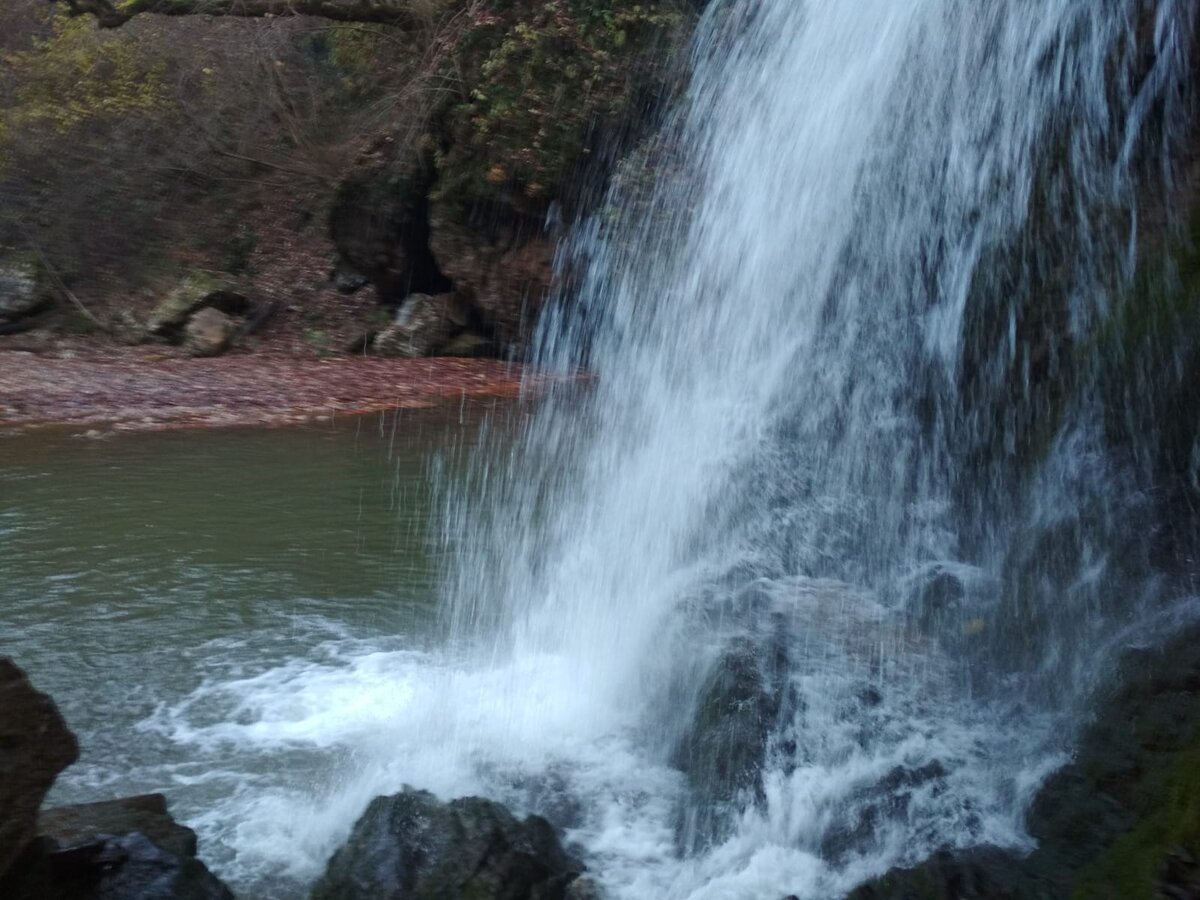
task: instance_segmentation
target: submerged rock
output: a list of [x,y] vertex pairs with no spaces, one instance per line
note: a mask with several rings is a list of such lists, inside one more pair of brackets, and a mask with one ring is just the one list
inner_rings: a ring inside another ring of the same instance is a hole
[[189,355],[199,357],[209,357],[219,355],[227,350],[231,344],[237,329],[237,323],[233,318],[212,307],[206,307],[193,315],[187,323],[184,329],[183,347]]
[[78,744],[52,700],[32,687],[24,672],[9,659],[0,656],[0,877],[33,840],[38,809],[58,774],[78,758]]
[[550,824],[536,815],[519,822],[503,805],[471,796],[444,803],[427,792],[408,789],[396,795],[375,798],[356,824],[346,844],[335,853],[311,895],[312,900],[355,900],[378,897],[399,900],[566,900],[568,886],[578,878],[584,867],[563,850]]

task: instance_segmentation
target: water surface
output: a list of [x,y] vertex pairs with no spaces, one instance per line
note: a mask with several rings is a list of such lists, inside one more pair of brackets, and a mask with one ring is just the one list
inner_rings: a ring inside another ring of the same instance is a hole
[[[23,665],[39,688],[53,695],[82,744],[82,759],[59,779],[51,802],[79,802],[147,791],[166,792],[178,818],[200,828],[203,856],[244,887],[270,868],[273,886],[256,885],[252,895],[291,896],[302,888],[285,877],[297,861],[307,876],[328,848],[328,833],[304,851],[288,844],[305,839],[295,817],[271,804],[318,804],[335,793],[340,774],[354,766],[337,742],[345,730],[388,718],[387,692],[403,689],[379,672],[380,692],[365,690],[373,653],[418,654],[436,619],[434,593],[441,562],[429,534],[432,458],[475,437],[477,414],[455,411],[389,414],[304,429],[187,431],[83,439],[66,431],[10,436],[0,441],[0,538],[4,561],[0,592],[0,651]],[[358,684],[331,685],[314,697],[286,680],[289,674],[323,667],[331,673],[356,668]],[[272,679],[285,679],[268,695],[249,696]]]

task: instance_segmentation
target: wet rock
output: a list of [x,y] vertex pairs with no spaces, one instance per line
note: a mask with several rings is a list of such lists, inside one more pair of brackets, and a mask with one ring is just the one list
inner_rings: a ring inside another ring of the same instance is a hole
[[1081,736],[1072,762],[1046,780],[1028,813],[1026,825],[1038,848],[1025,858],[986,848],[963,852],[944,851],[912,869],[892,871],[852,892],[850,900],[923,900],[927,898],[977,898],[983,900],[1064,900],[1069,897],[1103,898],[1200,896],[1189,892],[1200,880],[1194,860],[1200,853],[1200,830],[1195,811],[1200,808],[1200,642],[1200,625],[1183,630],[1162,649],[1131,651],[1121,660],[1109,691],[1097,697],[1094,720]]
[[1200,864],[1193,853],[1182,847],[1176,847],[1169,852],[1161,867],[1155,883],[1155,900],[1194,900],[1200,896]]
[[473,311],[460,295],[454,294],[429,295],[413,294],[406,299],[392,324],[378,333],[372,341],[372,350],[382,356],[409,358],[452,355],[477,355],[467,351],[488,345],[488,339],[470,330],[470,326],[474,320]]
[[1036,894],[1021,892],[1022,888],[1014,884],[1013,873],[1019,871],[1020,860],[1004,851],[988,847],[962,853],[940,852],[919,866],[908,869],[898,869],[859,887],[848,895],[847,900],[1015,900],[1026,897],[1033,898]]
[[445,804],[426,791],[409,790],[392,796],[376,798],[356,824],[348,841],[330,860],[324,875],[311,892],[311,900],[356,900],[367,897],[388,897],[406,900],[518,900],[565,900],[568,887],[584,868],[563,850],[550,824],[535,815],[519,821],[502,805],[479,798],[462,798]]
[[564,900],[604,900],[605,894],[593,879],[584,876],[578,878],[569,884],[564,895]]
[[674,752],[674,764],[687,775],[690,796],[681,827],[681,842],[686,849],[702,846],[718,838],[742,806],[761,798],[763,768],[770,739],[785,707],[794,713],[795,702],[786,688],[787,657],[781,634],[759,643],[747,636],[733,641],[703,683],[692,724]]
[[231,317],[212,307],[205,307],[191,317],[184,328],[183,348],[189,355],[197,357],[208,357],[220,355],[228,349],[237,330],[237,322]]
[[847,799],[843,826],[830,829],[823,837],[820,846],[822,859],[841,865],[853,851],[864,852],[879,847],[890,827],[901,825],[908,818],[914,794],[918,790],[938,792],[944,790],[944,780],[947,773],[943,765],[936,760],[919,767],[897,766],[879,781],[856,792]]
[[37,826],[38,834],[51,839],[61,847],[79,846],[94,840],[96,835],[118,835],[136,832],[141,833],[164,851],[180,856],[195,856],[197,852],[197,838],[193,830],[176,822],[168,813],[165,796],[155,793],[99,802],[51,808],[42,812],[38,817]]
[[78,758],[78,745],[52,700],[33,688],[22,670],[8,659],[0,656],[0,875],[4,872],[34,838],[37,813],[44,797],[59,773]]
[[100,834],[81,836],[70,844],[61,844],[48,837],[41,838],[0,885],[0,894],[8,900],[234,900],[233,893],[193,856],[170,851],[138,831],[121,835]]
[[151,312],[146,322],[146,332],[150,335],[171,337],[176,336],[187,321],[198,311],[205,308],[211,308],[226,314],[241,315],[249,306],[245,296],[238,291],[232,281],[206,272],[193,272],[186,277]]
[[0,323],[13,322],[43,310],[53,302],[53,295],[42,282],[37,257],[22,253],[10,253],[0,256]]

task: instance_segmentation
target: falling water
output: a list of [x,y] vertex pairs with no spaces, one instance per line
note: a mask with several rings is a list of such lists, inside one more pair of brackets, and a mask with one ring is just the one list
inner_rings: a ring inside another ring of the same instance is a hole
[[[587,268],[581,298],[546,324],[542,363],[565,368],[584,362],[595,383],[550,399],[506,457],[482,462],[471,502],[453,510],[461,561],[451,586],[457,634],[475,634],[498,665],[521,672],[503,701],[516,730],[567,728],[616,743],[647,767],[684,771],[668,803],[674,861],[655,874],[627,870],[613,834],[663,812],[623,798],[619,784],[575,826],[614,887],[628,895],[755,896],[765,889],[821,896],[891,864],[915,861],[941,846],[1022,843],[1021,812],[1116,635],[1163,604],[1129,574],[1140,551],[1117,534],[1137,516],[1136,479],[1106,451],[1084,350],[1127,286],[1138,256],[1138,169],[1160,164],[1180,120],[1171,91],[1182,71],[1191,10],[1177,3],[914,0],[716,3],[702,22],[687,101],[643,159],[658,178],[651,189],[612,197],[617,214],[581,229],[573,250]],[[1149,64],[1136,50],[1150,26],[1156,54]],[[724,727],[763,733],[705,736]],[[733,721],[706,719],[707,703]]]
[[[1179,610],[1177,591],[1149,565],[1145,465],[1134,433],[1118,452],[1105,423],[1105,341],[1140,258],[1145,185],[1163,181],[1186,99],[1179,94],[1196,5],[1186,0],[747,0],[713,4],[698,27],[686,95],[639,157],[643,177],[622,179],[594,221],[580,223],[563,253],[583,284],[546,315],[537,357],[542,365],[589,376],[542,399],[530,419],[473,455],[471,482],[445,499],[445,538],[453,559],[444,588],[451,640],[431,647],[338,643],[331,661],[303,662],[204,689],[150,723],[182,741],[272,741],[278,733],[261,713],[286,696],[306,712],[282,739],[347,750],[354,762],[328,792],[278,794],[213,813],[238,823],[238,866],[311,877],[371,797],[410,783],[449,797],[477,792],[552,818],[614,898],[833,897],[890,866],[917,861],[944,846],[1027,846],[1021,815],[1039,782],[1062,758],[1086,697],[1115,647]],[[232,697],[248,721],[197,729],[189,709]]]

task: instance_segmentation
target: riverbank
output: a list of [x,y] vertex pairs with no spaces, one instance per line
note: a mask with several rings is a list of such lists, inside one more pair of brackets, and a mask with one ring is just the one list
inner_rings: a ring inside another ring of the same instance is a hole
[[213,358],[186,358],[155,347],[128,347],[104,353],[68,350],[52,356],[22,351],[0,351],[0,430],[8,431],[53,425],[80,427],[93,437],[107,432],[254,425],[286,425],[396,409],[410,409],[490,398],[514,398],[526,387],[536,388],[546,382],[546,376],[532,376],[522,365],[491,359],[428,358],[422,359],[387,359],[349,356],[320,358],[256,352]]

